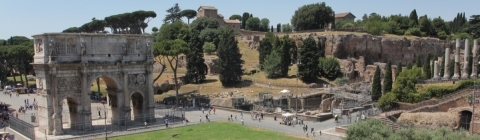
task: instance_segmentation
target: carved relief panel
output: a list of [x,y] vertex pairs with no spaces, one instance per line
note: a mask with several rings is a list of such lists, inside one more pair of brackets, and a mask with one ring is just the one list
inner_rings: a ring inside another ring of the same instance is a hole
[[146,78],[145,74],[129,74],[128,77],[128,82],[129,87],[134,87],[145,86],[146,82]]
[[57,53],[60,54],[66,54],[65,41],[65,39],[63,38],[59,38],[61,39],[55,39],[55,45],[54,49],[57,49]]
[[36,39],[35,42],[35,52],[38,53],[39,53],[43,52],[43,40],[41,39]]
[[59,77],[61,78],[57,78],[57,94],[72,93],[81,93],[82,84],[81,83],[80,77]]
[[77,54],[77,50],[76,48],[77,44],[75,40],[72,38],[68,38],[67,41],[67,48],[66,46],[67,51],[66,54]]

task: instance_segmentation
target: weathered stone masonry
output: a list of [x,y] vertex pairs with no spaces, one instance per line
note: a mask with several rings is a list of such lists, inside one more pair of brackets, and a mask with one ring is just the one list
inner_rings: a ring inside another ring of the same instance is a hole
[[[78,34],[56,33],[44,33],[46,34],[34,35],[35,51],[33,66],[37,75],[36,83],[39,96],[39,113],[38,111],[40,133],[46,130],[48,134],[59,135],[63,135],[62,116],[63,107],[68,108],[70,113],[70,124],[71,128],[87,130],[92,128],[91,113],[96,110],[91,110],[90,99],[90,87],[97,78],[101,78],[105,81],[107,88],[107,105],[111,106],[112,122],[124,125],[130,124],[129,113],[133,113],[135,121],[145,121],[149,122],[154,121],[154,111],[152,69],[153,60],[152,47],[153,38],[146,35],[123,35],[101,34]],[[62,105],[63,99],[67,99],[67,105]],[[132,100],[132,106],[129,105]]]

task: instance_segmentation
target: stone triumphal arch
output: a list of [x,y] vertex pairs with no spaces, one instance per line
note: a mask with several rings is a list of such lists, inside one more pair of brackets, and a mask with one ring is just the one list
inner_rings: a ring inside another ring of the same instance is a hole
[[[154,114],[154,108],[152,80],[153,59],[152,48],[153,37],[146,35],[91,34],[57,33],[43,33],[45,34],[33,35],[35,51],[33,66],[35,70],[39,109],[38,114],[40,132],[46,132],[51,135],[59,135],[63,134],[62,117],[62,110],[69,109],[70,123],[73,128],[87,130],[92,128],[92,122],[91,114],[97,111],[91,108],[90,88],[97,78],[102,78],[105,82],[107,94],[107,104],[111,109],[111,124],[125,125],[130,124],[131,119],[126,119],[130,112],[133,112],[133,121],[150,122],[155,121]],[[67,104],[62,103],[66,98]]]

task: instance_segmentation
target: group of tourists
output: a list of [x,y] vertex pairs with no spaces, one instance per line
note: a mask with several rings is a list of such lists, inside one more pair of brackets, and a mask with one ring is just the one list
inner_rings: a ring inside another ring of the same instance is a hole
[[23,113],[25,114],[27,110],[38,110],[38,105],[34,97],[34,101],[30,104],[28,99],[25,99],[24,102],[25,105],[24,106],[20,106],[20,109],[19,107],[18,112]]

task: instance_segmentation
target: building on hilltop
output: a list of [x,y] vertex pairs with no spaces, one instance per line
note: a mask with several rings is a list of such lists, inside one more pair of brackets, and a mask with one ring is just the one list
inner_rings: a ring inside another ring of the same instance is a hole
[[235,30],[240,30],[240,27],[241,25],[239,20],[234,20],[224,19],[224,16],[220,14],[218,14],[218,9],[213,6],[200,6],[197,11],[197,17],[202,17],[206,16],[207,17],[211,17],[215,19],[219,22],[220,26],[229,26],[233,28]]
[[341,13],[335,14],[335,22],[341,21],[348,20],[354,21],[356,17],[350,12],[345,12],[347,13]]

